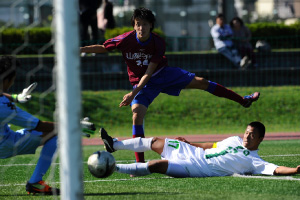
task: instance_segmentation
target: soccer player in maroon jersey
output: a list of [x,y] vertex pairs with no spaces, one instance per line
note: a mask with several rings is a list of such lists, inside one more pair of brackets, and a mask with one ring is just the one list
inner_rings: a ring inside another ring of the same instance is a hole
[[[245,107],[250,107],[253,102],[258,100],[260,93],[258,92],[243,97],[219,84],[196,76],[192,73],[177,67],[170,67],[165,56],[165,41],[159,36],[152,32],[155,21],[155,17],[151,11],[145,8],[134,9],[131,21],[134,30],[105,41],[103,45],[92,45],[79,48],[81,52],[90,53],[105,53],[116,49],[120,50],[126,63],[130,82],[134,90],[123,96],[123,100],[119,107],[131,105],[133,116],[133,129],[132,131],[133,137],[144,137],[143,120],[149,106],[152,102],[161,92],[175,96],[179,96],[181,90],[186,88],[193,89],[199,89],[207,91],[214,95],[232,100],[240,104]],[[144,162],[144,153],[135,153],[137,162]]]

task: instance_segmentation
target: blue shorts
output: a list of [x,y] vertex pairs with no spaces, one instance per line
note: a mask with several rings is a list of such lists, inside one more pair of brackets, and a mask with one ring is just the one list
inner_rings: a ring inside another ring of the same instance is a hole
[[42,136],[42,132],[35,131],[33,130],[22,129],[15,132],[13,131],[9,131],[11,132],[0,140],[0,158],[7,158],[12,157],[17,155],[28,154],[35,154],[36,149],[41,145]]
[[182,69],[177,67],[170,67],[168,66],[163,68],[160,72],[150,78],[149,82],[146,85],[135,97],[131,104],[131,105],[136,104],[141,104],[147,107],[151,104],[154,99],[160,94],[158,93],[165,93],[169,95],[175,96],[179,96],[180,93],[182,89],[183,89],[192,81],[195,76],[195,74]]

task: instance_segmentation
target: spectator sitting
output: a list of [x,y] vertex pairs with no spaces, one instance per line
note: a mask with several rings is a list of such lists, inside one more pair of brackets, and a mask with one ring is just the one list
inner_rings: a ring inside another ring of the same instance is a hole
[[245,26],[243,21],[239,17],[235,17],[231,20],[230,25],[233,31],[233,40],[234,44],[237,48],[241,56],[246,56],[250,59],[247,64],[251,64],[252,63],[254,67],[257,67],[256,61],[252,46],[250,42],[251,38],[251,31]]
[[236,68],[242,68],[246,67],[247,63],[246,61],[246,57],[242,59],[241,58],[239,54],[237,49],[235,48],[232,40],[232,36],[233,34],[232,30],[228,24],[225,24],[225,19],[223,14],[218,14],[216,18],[216,24],[212,27],[211,32],[212,37],[213,37],[214,44],[218,52],[225,56],[227,58],[233,63]]

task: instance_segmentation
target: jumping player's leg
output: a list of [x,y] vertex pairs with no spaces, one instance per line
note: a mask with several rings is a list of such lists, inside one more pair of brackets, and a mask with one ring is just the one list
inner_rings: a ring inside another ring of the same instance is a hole
[[[143,124],[144,120],[144,116],[145,116],[147,111],[147,107],[141,104],[133,104],[131,108],[132,108],[132,118],[133,122],[132,133],[133,138],[139,137],[143,138],[145,137]],[[140,162],[144,163],[145,161],[143,152],[135,152],[136,162]]]
[[186,88],[193,89],[199,89],[204,90],[214,95],[219,97],[223,97],[229,99],[238,103],[245,107],[249,107],[250,106],[252,102],[258,100],[260,93],[256,92],[250,95],[243,97],[231,90],[217,83],[209,81],[203,78],[199,77],[194,77],[194,78]]

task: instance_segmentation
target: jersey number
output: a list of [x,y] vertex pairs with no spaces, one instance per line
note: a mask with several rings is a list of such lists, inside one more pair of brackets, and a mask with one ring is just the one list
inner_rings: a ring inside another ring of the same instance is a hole
[[147,59],[142,62],[141,60],[137,60],[137,62],[136,60],[137,66],[143,66],[141,65],[148,66],[148,60]]
[[172,147],[176,149],[180,148],[179,147],[179,141],[168,141],[168,146]]

